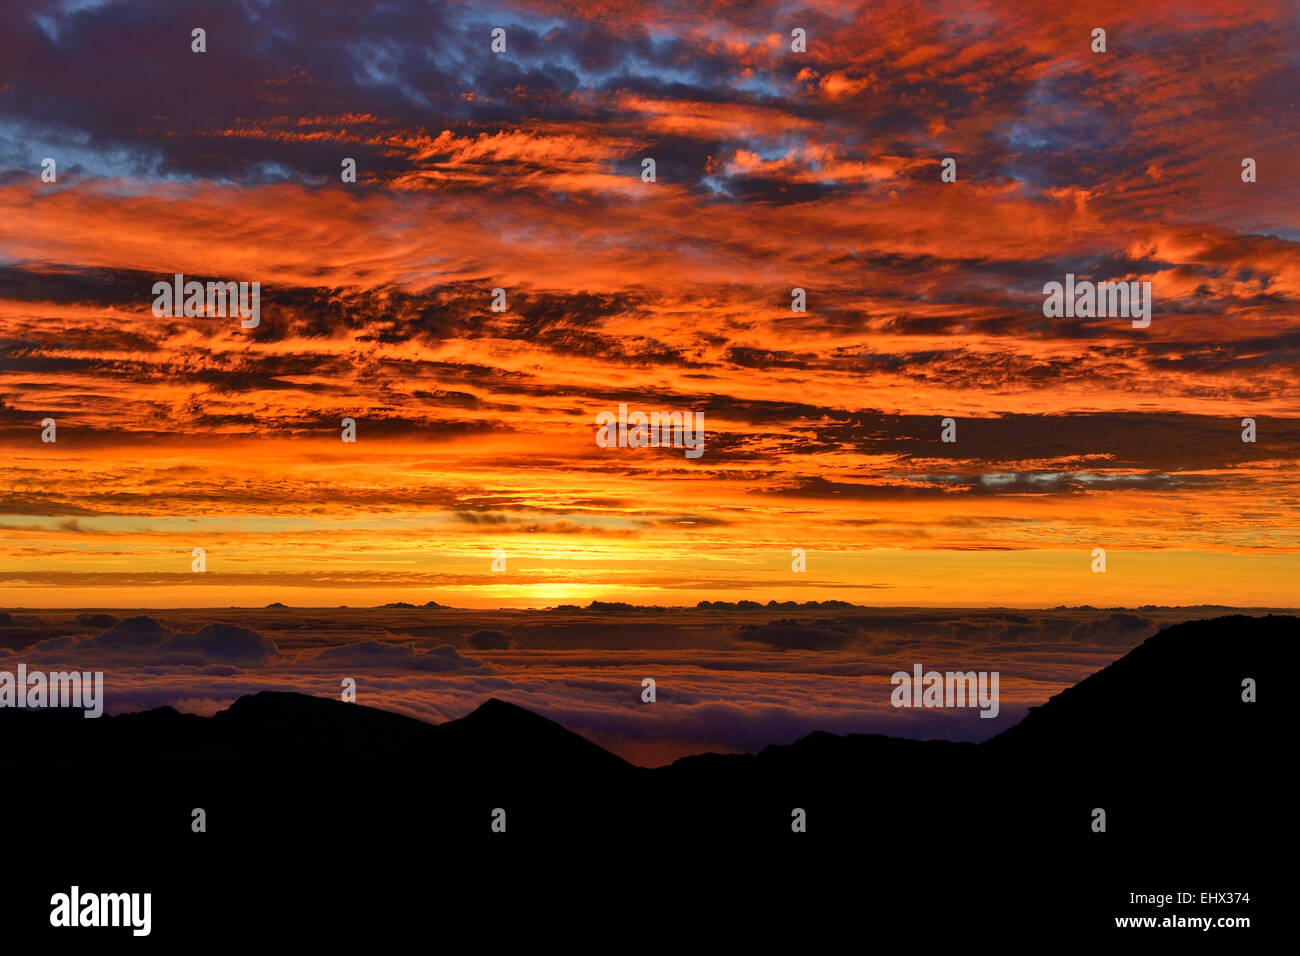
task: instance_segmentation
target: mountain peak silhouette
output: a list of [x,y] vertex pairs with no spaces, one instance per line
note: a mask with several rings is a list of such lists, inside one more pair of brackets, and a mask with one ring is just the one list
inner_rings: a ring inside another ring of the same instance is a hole
[[467,716],[438,725],[439,741],[445,744],[449,742],[464,754],[479,750],[479,759],[487,761],[512,761],[519,766],[543,768],[549,763],[555,764],[553,769],[574,769],[610,772],[628,771],[633,769],[626,761],[567,729],[555,721],[520,706],[492,696]]
[[1028,749],[1042,752],[1038,759],[1077,759],[1082,751],[1095,754],[1157,744],[1173,752],[1217,743],[1232,746],[1232,741],[1264,731],[1262,708],[1242,701],[1243,681],[1247,678],[1258,680],[1266,673],[1285,673],[1283,657],[1295,657],[1295,639],[1300,620],[1292,616],[1249,617],[1238,615],[1214,619],[1183,622],[1160,631],[1111,664],[1032,709],[1025,718],[983,745],[991,750]]

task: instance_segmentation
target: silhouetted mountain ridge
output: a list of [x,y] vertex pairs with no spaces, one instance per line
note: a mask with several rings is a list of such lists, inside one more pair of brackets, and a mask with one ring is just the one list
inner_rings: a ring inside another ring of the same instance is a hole
[[[1061,931],[1060,913],[1120,914],[1134,889],[1259,889],[1258,875],[1285,844],[1276,830],[1292,744],[1279,715],[1291,678],[1298,619],[1234,617],[1173,626],[1030,713],[1020,724],[981,744],[819,732],[751,754],[691,756],[659,769],[636,768],[542,715],[493,696],[464,717],[437,725],[361,704],[274,690],[245,696],[208,718],[166,708],[89,720],[72,710],[0,710],[0,772],[16,784],[4,790],[7,819],[20,822],[6,847],[23,862],[24,913],[44,919],[51,894],[71,886],[152,888],[159,920],[186,928],[221,912],[282,926],[286,901],[344,921],[367,895],[374,913],[399,896],[421,913],[429,874],[440,873],[467,889],[464,899],[490,901],[495,918],[537,899],[551,915],[598,890],[626,894],[634,881],[673,888],[762,921],[762,907],[800,898],[807,913],[858,911],[868,920],[932,914],[983,898]],[[1242,702],[1240,681],[1255,677],[1261,702]],[[58,855],[49,853],[52,835],[73,834]],[[207,832],[192,830],[201,809]]]
[[[1116,662],[1036,708],[1019,724],[982,745],[815,732],[789,745],[770,745],[757,754],[691,756],[654,770],[638,768],[543,716],[494,696],[463,717],[437,725],[362,704],[281,691],[245,695],[211,717],[182,714],[171,708],[87,720],[68,710],[0,710],[0,767],[17,777],[25,767],[41,766],[43,799],[24,809],[33,815],[98,812],[162,839],[172,815],[200,806],[242,834],[304,839],[350,826],[356,839],[396,838],[410,813],[473,819],[494,808],[508,808],[521,831],[556,835],[567,831],[557,822],[581,806],[588,834],[753,836],[754,832],[789,833],[792,808],[802,808],[846,834],[869,830],[873,819],[888,819],[892,827],[972,827],[1027,841],[1088,833],[1086,817],[1093,807],[1109,806],[1118,825],[1171,835],[1190,821],[1204,800],[1242,801],[1206,754],[1229,754],[1263,780],[1277,762],[1277,730],[1265,705],[1241,701],[1241,679],[1254,676],[1265,699],[1278,693],[1268,675],[1283,673],[1300,619],[1232,617],[1176,625],[1156,635]],[[132,768],[130,789],[108,786],[121,778],[124,761]],[[97,787],[91,811],[84,806],[85,780]],[[47,754],[76,754],[76,761],[49,762]],[[726,811],[701,813],[704,803]]]
[[[993,751],[1007,748],[1060,750],[1061,745],[1107,747],[1145,735],[1168,733],[1200,714],[1206,730],[1234,728],[1252,713],[1240,703],[1242,679],[1261,674],[1271,653],[1293,653],[1300,618],[1276,615],[1259,618],[1238,616],[1177,624],[1156,634],[1107,667],[1035,708],[1019,723],[981,746]],[[436,725],[378,708],[287,691],[265,691],[241,697],[211,718],[193,718],[183,723],[190,728],[209,722],[264,750],[275,744],[320,740],[343,746],[348,739],[427,746],[488,747],[523,752],[552,748],[606,767],[628,766],[622,759],[525,707],[492,697],[464,717]],[[794,754],[832,755],[837,748],[910,748],[944,741],[914,741],[873,734],[836,735],[818,731],[792,744],[767,746],[756,757],[763,762],[788,762]],[[129,726],[136,735],[152,724],[171,726],[182,716],[170,707],[85,721],[87,733]],[[64,728],[82,728],[82,717],[71,722],[68,711],[0,711],[0,719],[20,720],[28,731],[40,721]],[[703,754],[677,760],[681,766],[700,766],[702,761],[739,756]],[[1198,696],[1190,708],[1188,692],[1193,687],[1217,689],[1215,697]]]

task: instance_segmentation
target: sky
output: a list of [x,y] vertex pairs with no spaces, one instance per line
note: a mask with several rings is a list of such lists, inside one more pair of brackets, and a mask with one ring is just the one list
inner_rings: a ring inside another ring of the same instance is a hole
[[[432,3],[16,1],[0,39],[0,606],[38,608],[326,606],[435,601],[464,608],[539,607],[595,600],[682,606],[705,600],[839,600],[888,606],[1294,605],[1300,561],[1300,121],[1300,9],[1294,3],[894,2]],[[1151,282],[1152,319],[1045,317],[1043,286],[1066,277]],[[260,282],[260,325],[220,316],[155,316],[153,285],[178,273],[203,281]],[[632,409],[703,414],[705,451],[598,446],[597,415]],[[1242,182],[1242,159],[1254,159],[1258,181]],[[956,442],[941,442],[942,419],[954,419]],[[941,181],[943,159],[956,160],[956,182]],[[355,420],[356,442],[341,440],[342,419]]]

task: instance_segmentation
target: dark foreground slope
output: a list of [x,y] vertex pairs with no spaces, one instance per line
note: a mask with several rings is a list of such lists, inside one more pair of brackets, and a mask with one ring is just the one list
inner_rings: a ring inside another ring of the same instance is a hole
[[[163,710],[89,720],[65,711],[0,711],[0,805],[7,830],[3,924],[19,932],[47,929],[50,895],[70,887],[154,893],[154,945],[195,934],[241,938],[255,929],[286,938],[406,927],[419,919],[474,921],[494,930],[525,911],[591,925],[612,912],[640,928],[666,927],[679,918],[724,919],[738,932],[811,934],[827,923],[870,934],[915,925],[989,941],[1033,927],[1071,936],[1113,926],[1114,915],[1158,912],[1129,905],[1130,893],[1218,890],[1251,891],[1252,907],[1220,910],[1259,915],[1269,892],[1262,875],[1293,830],[1281,814],[1285,772],[1295,759],[1289,710],[1298,619],[1229,617],[1174,626],[1031,713],[1023,722],[983,745],[820,734],[757,755],[688,757],[658,771],[636,768],[539,715],[493,699],[465,718],[436,726],[353,704],[278,692],[246,697],[209,719]],[[1259,703],[1242,702],[1244,678],[1258,681]],[[191,832],[192,809],[206,810],[207,833]],[[807,813],[807,833],[790,829],[795,808]],[[491,832],[494,809],[505,809],[506,833]],[[1107,814],[1104,834],[1091,826],[1098,807]]]

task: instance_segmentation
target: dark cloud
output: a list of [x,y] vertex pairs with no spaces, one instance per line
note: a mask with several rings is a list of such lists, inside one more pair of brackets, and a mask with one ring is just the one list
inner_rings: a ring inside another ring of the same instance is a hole
[[1151,635],[1157,628],[1156,622],[1146,617],[1129,613],[1114,613],[1104,618],[1078,623],[1070,632],[1070,640],[1092,643],[1131,646],[1137,641]]
[[206,660],[243,666],[263,664],[278,656],[279,651],[274,641],[253,630],[233,625],[214,623],[195,633],[177,635],[159,645],[160,652],[197,652]]
[[100,613],[77,614],[76,622],[84,626],[99,628],[109,628],[117,624],[120,620],[115,616],[110,614]]
[[177,635],[175,632],[154,618],[142,615],[126,619],[114,625],[96,637],[87,640],[88,645],[114,649],[156,648]]
[[501,631],[491,630],[479,630],[467,636],[466,641],[471,648],[478,649],[507,649],[514,646],[514,638],[509,634]]
[[403,670],[436,672],[481,671],[492,669],[484,663],[461,655],[450,645],[442,644],[426,650],[421,650],[409,644],[396,644],[378,641],[362,641],[323,650],[308,662],[314,665],[335,667],[344,666],[364,668],[393,667]]
[[737,633],[742,640],[757,642],[785,649],[822,650],[832,650],[841,648],[853,641],[858,635],[857,629],[849,625],[829,623],[818,626],[803,624],[794,619],[782,619],[763,624],[742,624]]

